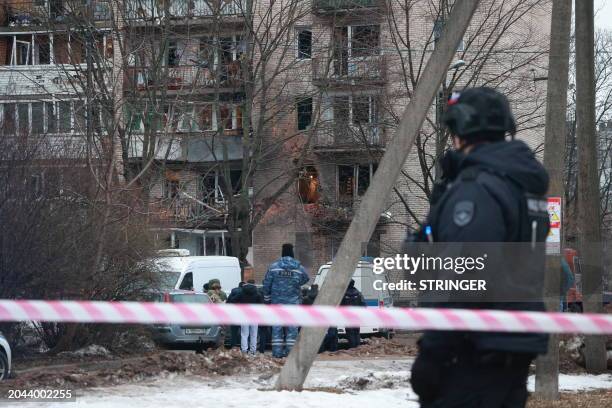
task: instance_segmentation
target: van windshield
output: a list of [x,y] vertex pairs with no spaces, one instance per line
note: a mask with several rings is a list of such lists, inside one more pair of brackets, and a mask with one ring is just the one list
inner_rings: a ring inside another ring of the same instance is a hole
[[165,290],[174,289],[178,280],[180,276],[180,272],[174,272],[164,271],[160,273],[159,286],[161,290]]

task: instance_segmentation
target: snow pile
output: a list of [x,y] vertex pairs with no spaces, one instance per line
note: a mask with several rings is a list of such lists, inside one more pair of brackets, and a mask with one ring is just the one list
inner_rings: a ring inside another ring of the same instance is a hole
[[[612,389],[612,374],[591,375],[587,374],[574,375],[566,374],[559,374],[559,390],[562,392],[573,392],[586,391],[600,389]],[[535,376],[531,375],[528,380],[528,390],[532,393],[535,389]]]

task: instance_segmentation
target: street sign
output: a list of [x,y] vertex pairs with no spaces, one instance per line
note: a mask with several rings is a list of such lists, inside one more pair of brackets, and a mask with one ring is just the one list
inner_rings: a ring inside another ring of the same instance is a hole
[[546,251],[547,255],[561,255],[561,233],[562,211],[562,201],[561,197],[548,197],[548,210],[550,222],[550,230],[546,242]]

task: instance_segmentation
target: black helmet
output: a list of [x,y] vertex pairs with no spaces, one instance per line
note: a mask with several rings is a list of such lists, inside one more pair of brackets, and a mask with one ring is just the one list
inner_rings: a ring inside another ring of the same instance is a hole
[[516,125],[507,97],[493,89],[486,87],[468,88],[460,93],[453,93],[449,99],[447,111],[443,117],[443,121],[453,134],[460,138],[469,140],[473,138],[496,140],[503,139],[507,132],[514,136],[516,132]]

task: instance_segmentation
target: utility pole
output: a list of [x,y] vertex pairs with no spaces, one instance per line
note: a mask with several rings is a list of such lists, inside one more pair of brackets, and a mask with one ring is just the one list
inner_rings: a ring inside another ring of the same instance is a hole
[[[598,163],[598,142],[595,119],[595,81],[594,58],[594,7],[593,0],[576,0],[575,22],[576,28],[576,94],[578,161],[578,229],[582,270],[583,300],[584,311],[590,313],[601,313],[603,309],[602,300],[602,289],[603,283],[601,226]],[[606,370],[606,360],[605,337],[589,335],[585,339],[585,356],[587,372],[600,373]]]
[[[564,197],[564,188],[563,179],[565,159],[565,146],[568,78],[569,70],[569,47],[571,31],[572,0],[554,0],[552,7],[547,96],[546,121],[544,152],[544,164],[550,177],[549,196]],[[551,333],[547,354],[538,358],[536,365],[536,394],[541,398],[549,400],[558,399],[559,351],[559,336]],[[562,244],[559,248],[560,253],[548,254],[546,264],[544,294],[548,311],[558,311],[560,295],[560,281]]]
[[[400,123],[393,138],[388,144],[377,171],[344,237],[336,257],[315,301],[315,305],[339,305],[361,255],[362,243],[368,242],[384,208],[385,202],[392,190],[402,169],[418,133],[451,63],[460,40],[463,36],[479,3],[479,0],[463,0],[455,4],[438,45],[430,57],[422,77],[417,86],[412,99],[404,112]],[[327,329],[303,327],[297,342],[281,371],[276,387],[285,390],[301,390]]]

